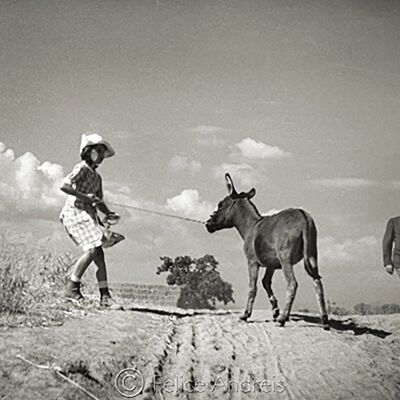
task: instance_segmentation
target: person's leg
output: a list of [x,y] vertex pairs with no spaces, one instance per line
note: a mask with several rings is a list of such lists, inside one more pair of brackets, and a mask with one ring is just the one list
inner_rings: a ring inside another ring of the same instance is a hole
[[101,295],[109,295],[107,273],[105,260],[104,253],[102,247],[97,247],[96,255],[94,259],[94,262],[97,267],[96,276]]
[[92,248],[84,252],[80,258],[77,261],[75,265],[74,271],[72,275],[73,278],[77,278],[80,282],[80,280],[92,261],[94,260],[96,253],[96,248]]
[[97,267],[96,276],[98,283],[100,294],[100,307],[109,307],[115,310],[122,310],[123,306],[113,300],[109,291],[106,266],[103,248],[98,246],[94,261]]
[[80,289],[81,279],[83,275],[92,261],[94,260],[96,251],[94,249],[90,249],[85,251],[77,261],[74,267],[74,271],[71,276],[67,286],[65,294],[67,298],[70,298],[75,300],[79,300],[83,299]]
[[96,253],[94,258],[94,262],[97,267],[96,276],[99,286],[99,287],[104,286],[104,287],[108,287],[107,274],[105,259],[104,254],[102,247],[97,247],[96,249]]
[[111,305],[111,297],[108,286],[107,272],[104,253],[102,247],[96,247],[96,254],[94,258],[94,262],[97,267],[96,276],[100,293],[100,306],[107,306]]

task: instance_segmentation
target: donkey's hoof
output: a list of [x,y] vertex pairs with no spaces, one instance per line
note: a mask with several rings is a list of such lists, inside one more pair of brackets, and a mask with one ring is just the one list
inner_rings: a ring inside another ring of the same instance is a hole
[[244,314],[240,315],[239,319],[243,321],[247,321],[248,319],[248,315],[246,313],[242,313]]
[[278,326],[283,327],[285,325],[286,319],[283,317],[279,317],[277,320]]
[[330,330],[329,319],[328,321],[328,316],[324,315],[321,322],[322,322],[323,328],[325,330]]
[[274,309],[272,312],[273,321],[276,322],[279,316],[280,311],[278,310],[280,309]]

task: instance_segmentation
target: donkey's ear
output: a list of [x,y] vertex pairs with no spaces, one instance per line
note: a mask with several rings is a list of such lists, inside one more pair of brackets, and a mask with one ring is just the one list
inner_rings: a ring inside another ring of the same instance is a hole
[[229,195],[235,194],[236,192],[233,182],[228,172],[227,174],[226,172],[225,176],[226,184]]
[[248,192],[247,192],[246,196],[249,200],[255,196],[256,192],[255,188],[253,188]]

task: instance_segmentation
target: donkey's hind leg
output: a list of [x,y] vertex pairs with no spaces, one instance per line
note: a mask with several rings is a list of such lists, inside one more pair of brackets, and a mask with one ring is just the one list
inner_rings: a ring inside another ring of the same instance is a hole
[[263,286],[266,291],[272,307],[272,312],[273,320],[276,321],[279,315],[279,311],[278,304],[276,297],[274,295],[272,288],[272,278],[275,271],[275,269],[271,267],[270,269],[267,265],[266,269],[265,274],[262,280],[262,282]]
[[312,277],[315,291],[317,300],[319,306],[321,318],[321,322],[325,330],[329,330],[330,328],[325,303],[324,293],[323,286],[321,280],[321,276],[319,275],[317,262],[314,257],[310,257],[309,259],[305,259],[304,262],[305,268],[307,273]]
[[250,262],[250,260],[248,265],[249,275],[249,289],[247,305],[245,310],[243,314],[240,318],[240,319],[245,321],[251,316],[253,308],[253,306],[257,291],[257,281],[259,269],[259,264],[256,262]]
[[298,285],[297,281],[295,277],[293,269],[293,265],[289,262],[281,261],[282,269],[287,282],[287,286],[286,301],[285,307],[283,313],[281,313],[277,320],[280,326],[284,326],[285,323],[289,318],[290,313],[292,306],[296,293]]

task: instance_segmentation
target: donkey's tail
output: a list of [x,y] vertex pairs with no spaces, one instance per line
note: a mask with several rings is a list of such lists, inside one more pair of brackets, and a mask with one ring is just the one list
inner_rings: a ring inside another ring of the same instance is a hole
[[304,216],[305,220],[305,226],[303,230],[303,248],[304,264],[306,272],[314,279],[320,279],[321,277],[318,271],[318,266],[317,235],[317,231],[315,223],[310,214],[303,210],[300,210]]

